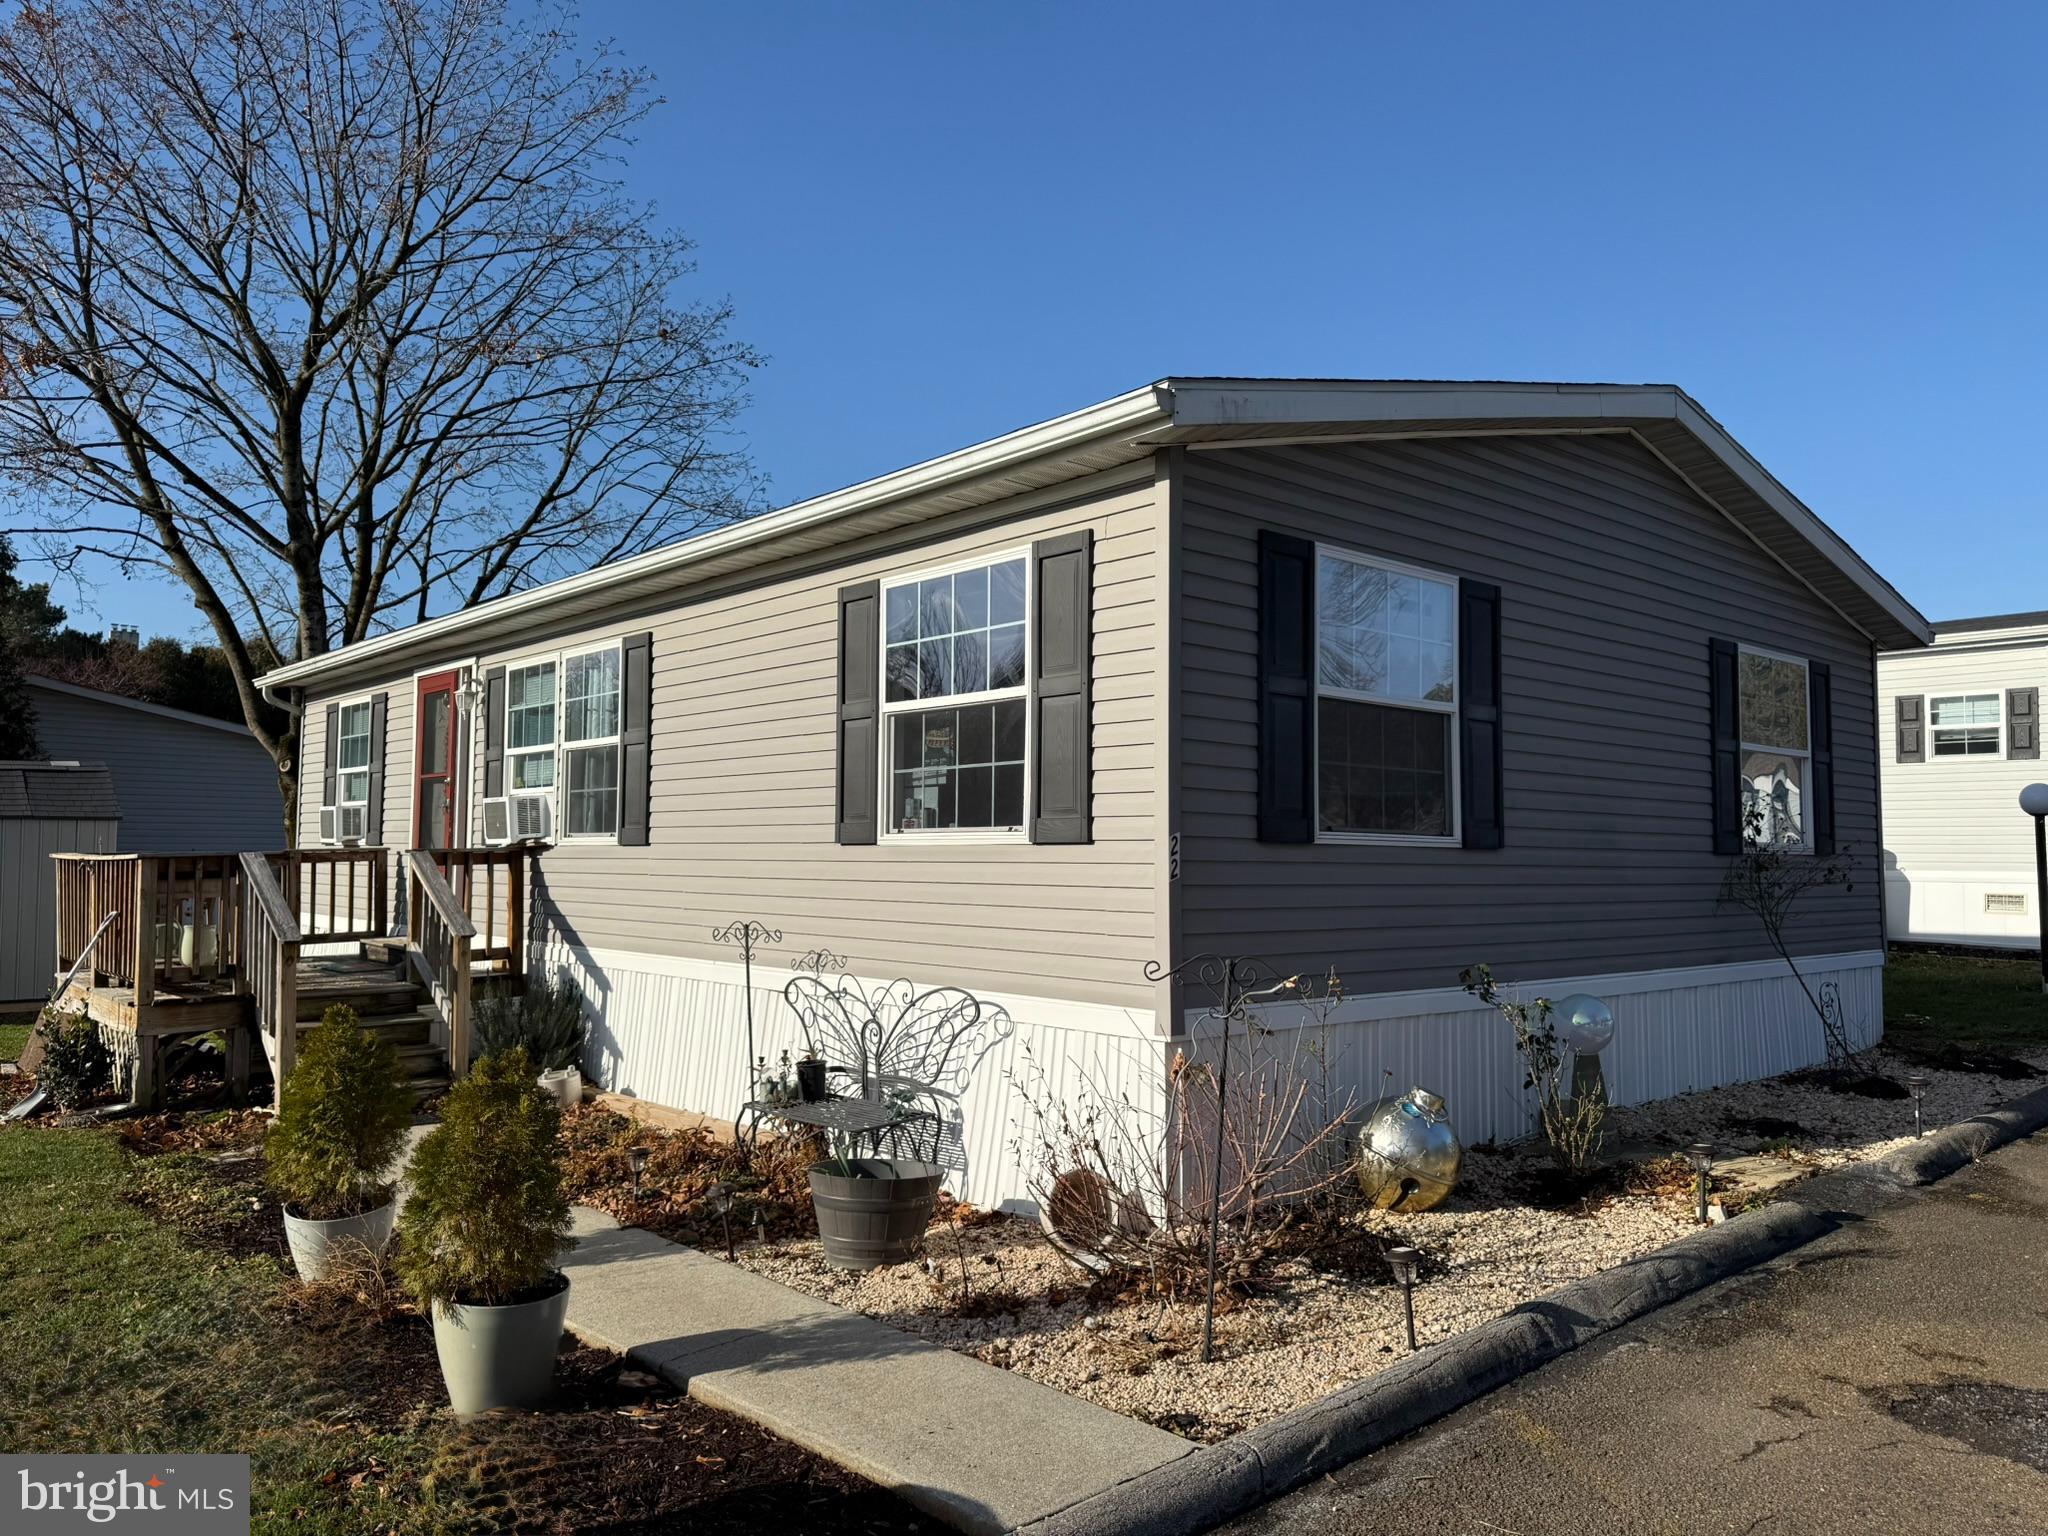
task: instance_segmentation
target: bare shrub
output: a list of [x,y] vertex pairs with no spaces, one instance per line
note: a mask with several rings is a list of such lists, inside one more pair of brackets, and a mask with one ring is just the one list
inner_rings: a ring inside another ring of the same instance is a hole
[[1244,1011],[1222,1023],[1232,1028],[1233,1061],[1219,1096],[1220,1071],[1209,1058],[1216,1041],[1202,1040],[1176,1051],[1168,1067],[1164,1103],[1153,1108],[1086,1074],[1062,1089],[1052,1082],[1026,1045],[1019,1087],[1025,1104],[1016,1145],[1032,1193],[1063,1252],[1092,1269],[1141,1279],[1148,1288],[1171,1297],[1199,1293],[1206,1284],[1211,1201],[1218,1207],[1217,1276],[1223,1286],[1244,1286],[1278,1253],[1300,1251],[1290,1236],[1301,1203],[1333,1190],[1348,1178],[1347,1135],[1355,1095],[1333,1084],[1327,1018],[1343,994],[1334,976],[1320,987],[1297,988],[1289,1002],[1300,1015],[1275,1026]]
[[1503,993],[1486,964],[1464,968],[1459,977],[1466,991],[1501,1013],[1511,1028],[1525,1070],[1524,1087],[1536,1094],[1539,1126],[1557,1164],[1566,1171],[1579,1172],[1589,1164],[1603,1143],[1607,1104],[1602,1086],[1577,1095],[1569,1090],[1566,1053],[1552,1021],[1553,1003],[1547,998],[1522,999]]
[[1823,855],[1768,838],[1761,806],[1753,802],[1745,808],[1743,851],[1728,864],[1720,894],[1721,903],[1744,909],[1757,919],[1771,946],[1793,974],[1820,1025],[1829,1068],[1838,1070],[1852,1066],[1860,1054],[1851,1044],[1838,993],[1818,995],[1800,971],[1790,951],[1787,934],[1795,907],[1808,892],[1832,886],[1852,890],[1848,847]]

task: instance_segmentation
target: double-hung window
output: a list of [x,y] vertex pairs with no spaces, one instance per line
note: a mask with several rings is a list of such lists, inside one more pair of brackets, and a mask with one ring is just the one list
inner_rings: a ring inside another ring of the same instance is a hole
[[1745,834],[1768,846],[1790,849],[1810,848],[1806,791],[1810,778],[1810,690],[1806,661],[1741,647],[1738,661],[1739,771]]
[[1929,723],[1933,755],[1938,756],[1999,756],[2002,750],[2002,700],[1997,693],[1961,696],[1937,697],[1930,700]]
[[372,706],[368,700],[340,706],[334,757],[336,767],[334,828],[336,841],[360,841],[367,836],[367,804],[369,795]]
[[504,719],[505,794],[510,798],[544,799],[557,809],[553,822],[561,839],[616,837],[620,810],[621,650],[614,644],[595,649],[529,660],[507,667],[505,678]]
[[1026,800],[1028,557],[1018,555],[884,584],[883,826],[891,836],[924,833],[1023,833]]
[[564,760],[563,834],[567,837],[609,837],[617,835],[620,785],[621,653],[615,646],[566,657],[563,664],[562,708]]
[[1316,692],[1317,824],[1320,836],[1341,840],[1348,836],[1449,841],[1458,835],[1456,766],[1457,688],[1456,581],[1451,578],[1333,549],[1318,550],[1316,581]]

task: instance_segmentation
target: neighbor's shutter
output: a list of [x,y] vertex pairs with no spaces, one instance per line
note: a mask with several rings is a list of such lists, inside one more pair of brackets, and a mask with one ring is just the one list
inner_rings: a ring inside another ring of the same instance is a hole
[[1030,837],[1034,843],[1073,844],[1090,842],[1091,746],[1092,530],[1081,530],[1036,542],[1032,548],[1035,620],[1032,692],[1034,775]]
[[324,757],[320,825],[320,839],[324,842],[334,842],[338,834],[336,804],[337,782],[336,767],[340,710],[338,704],[330,704],[325,711]]
[[371,706],[365,845],[381,847],[383,831],[383,812],[385,777],[385,749],[387,706],[387,693],[379,692],[372,697]]
[[844,845],[873,844],[877,842],[879,790],[878,786],[880,663],[880,583],[874,580],[838,591],[839,631],[837,762],[837,842]]
[[500,666],[486,670],[484,689],[484,716],[483,796],[487,799],[500,798],[505,792],[505,698],[507,683],[507,668]]
[[2034,688],[2007,689],[2006,698],[2007,736],[2007,758],[2015,760],[2032,760],[2040,758],[2038,690]]
[[1836,847],[1835,802],[1833,779],[1831,670],[1827,662],[1809,661],[1809,714],[1810,782],[1808,793],[1812,822],[1814,852],[1823,855],[1835,853]]
[[622,643],[621,750],[621,799],[618,841],[621,845],[644,846],[650,842],[651,747],[651,662],[652,632],[627,636]]
[[1744,843],[1739,789],[1740,759],[1737,647],[1733,641],[1713,638],[1710,642],[1711,794],[1713,821],[1713,849],[1716,854],[1739,855]]
[[1917,695],[1899,695],[1895,701],[1895,760],[1900,763],[1920,763],[1925,761],[1926,754],[1924,697]]
[[1258,839],[1269,842],[1306,843],[1313,841],[1314,771],[1315,548],[1313,542],[1267,528],[1259,533],[1258,696]]
[[1458,703],[1463,730],[1460,746],[1462,845],[1471,849],[1498,849],[1504,846],[1504,806],[1500,668],[1501,646],[1501,593],[1497,585],[1463,580],[1459,587],[1459,648]]

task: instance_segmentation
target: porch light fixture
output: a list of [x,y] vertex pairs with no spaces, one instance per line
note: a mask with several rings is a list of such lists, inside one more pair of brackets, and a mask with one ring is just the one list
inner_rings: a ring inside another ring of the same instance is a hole
[[2048,784],[2034,782],[2020,791],[2019,802],[2022,811],[2034,819],[2037,884],[2036,910],[2040,922],[2042,985],[2044,993],[2048,993]]
[[1924,1075],[1914,1074],[1907,1077],[1906,1082],[1913,1104],[1916,1140],[1922,1135],[1922,1100],[1928,1080]]
[[626,1151],[632,1175],[632,1197],[636,1205],[640,1198],[641,1178],[650,1156],[650,1149],[643,1145],[634,1145]]
[[1420,1256],[1418,1250],[1409,1246],[1397,1246],[1387,1250],[1385,1255],[1396,1281],[1403,1291],[1407,1343],[1411,1353],[1418,1349],[1413,1299],[1413,1291],[1418,1277]]
[[1714,1158],[1714,1149],[1710,1144],[1698,1143],[1686,1147],[1685,1156],[1696,1177],[1697,1205],[1697,1217],[1700,1224],[1704,1225],[1709,1223],[1709,1199],[1710,1179]]
[[475,675],[474,669],[466,669],[454,692],[457,707],[466,715],[473,715],[483,702],[484,688]]
[[726,1249],[726,1257],[729,1262],[736,1259],[730,1217],[734,1201],[731,1192],[721,1183],[714,1183],[706,1193],[706,1197],[721,1219]]

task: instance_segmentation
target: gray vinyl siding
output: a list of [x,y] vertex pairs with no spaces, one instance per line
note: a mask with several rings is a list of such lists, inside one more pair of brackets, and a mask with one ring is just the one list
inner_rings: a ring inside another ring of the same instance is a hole
[[266,751],[247,731],[219,729],[35,685],[29,681],[42,754],[48,759],[103,763],[111,770],[121,811],[119,851],[168,852],[272,849],[285,843],[277,768]]
[[[639,848],[564,839],[544,855],[533,906],[540,938],[592,950],[711,961],[736,958],[708,938],[713,926],[749,916],[783,932],[764,962],[782,965],[820,944],[844,955],[852,972],[1066,1000],[1152,1008],[1144,965],[1161,954],[1164,808],[1158,774],[1165,662],[1162,495],[1145,467],[1122,487],[1059,502],[1041,493],[1021,510],[999,506],[935,520],[910,533],[871,537],[797,573],[768,572],[724,589],[682,595],[661,607],[459,658],[421,658],[418,667],[473,660],[479,670],[653,632],[650,843]],[[845,848],[836,843],[837,589],[1026,546],[1037,539],[1086,527],[1094,530],[1091,788],[1094,842],[1084,845],[895,843]],[[410,842],[412,703],[409,682],[395,682],[388,712],[386,842]],[[366,692],[363,686],[312,697],[306,713],[304,804],[317,817],[326,702]],[[480,843],[483,737],[479,720],[470,733],[469,840]]]
[[51,855],[58,852],[109,853],[117,851],[119,820],[88,818],[7,818],[0,818],[0,1001],[43,1001],[55,983],[56,922],[55,873]]
[[[326,747],[326,705],[331,702],[358,702],[380,691],[387,693],[382,805],[384,846],[397,851],[412,846],[412,804],[415,686],[410,672],[370,687],[354,687],[311,701],[302,719],[299,788],[298,844],[310,847],[320,845],[320,819]],[[386,862],[393,925],[402,929],[404,918],[403,882],[399,856],[395,851]]]
[[[1855,889],[1814,892],[1793,926],[1798,953],[1865,951],[1881,944],[1872,658],[1868,640],[1682,483],[1632,436],[1616,435],[1496,437],[1188,452],[1178,486],[1183,534],[1180,587],[1181,757],[1177,823],[1182,835],[1181,952],[1258,953],[1282,971],[1338,968],[1351,994],[1455,986],[1460,967],[1485,960],[1503,977],[1591,975],[1757,959],[1770,953],[1752,917],[1717,903],[1726,860],[1712,854],[1708,641],[1716,636],[1828,662],[1833,671],[1837,837],[1852,854]],[[1256,836],[1257,530],[1263,525],[1501,587],[1506,847],[1493,853],[1438,846],[1260,844]]]

